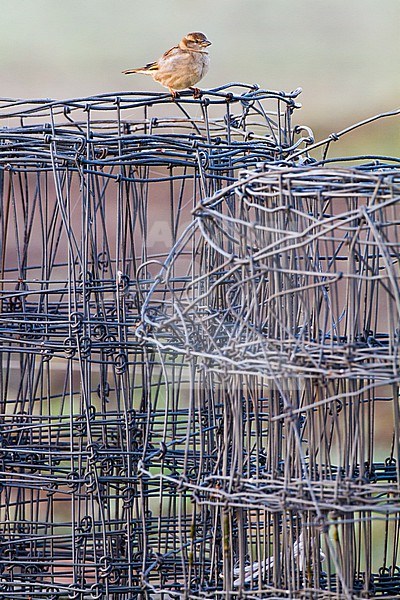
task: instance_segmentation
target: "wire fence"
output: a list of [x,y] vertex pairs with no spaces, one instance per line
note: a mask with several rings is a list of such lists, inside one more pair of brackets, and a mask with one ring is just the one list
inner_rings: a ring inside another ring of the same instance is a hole
[[[328,166],[328,149],[346,130],[315,144],[311,129],[294,123],[300,89],[288,94],[234,84],[205,92],[199,100],[184,92],[174,103],[168,94],[125,93],[70,100],[0,100],[1,349],[0,418],[2,485],[0,499],[0,598],[29,598],[310,598],[399,597],[398,411],[399,243],[397,231],[400,176],[396,158],[369,157],[358,167]],[[310,151],[322,147],[319,161]]]

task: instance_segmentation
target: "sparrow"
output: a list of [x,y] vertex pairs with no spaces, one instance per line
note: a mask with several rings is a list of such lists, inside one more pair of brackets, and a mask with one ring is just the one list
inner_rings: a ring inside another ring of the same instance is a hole
[[203,33],[199,32],[192,32],[184,36],[177,46],[173,47],[167,51],[156,61],[146,64],[143,68],[129,69],[122,72],[126,74],[139,73],[152,76],[155,81],[168,88],[171,94],[174,99],[179,96],[178,91],[188,88],[194,91],[194,97],[198,98],[201,94],[199,89],[193,87],[204,77],[208,70],[209,66],[209,56],[207,48],[211,43]]

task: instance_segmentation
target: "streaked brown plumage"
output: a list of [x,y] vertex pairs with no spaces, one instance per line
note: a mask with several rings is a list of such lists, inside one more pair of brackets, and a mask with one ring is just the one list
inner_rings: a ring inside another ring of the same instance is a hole
[[167,51],[156,61],[148,64],[141,68],[131,69],[122,72],[125,74],[138,73],[151,75],[153,79],[169,89],[173,97],[178,96],[177,91],[189,88],[194,90],[195,96],[199,96],[199,90],[193,87],[204,77],[208,70],[209,66],[209,56],[206,49],[211,43],[202,32],[193,32],[187,34],[180,42],[180,43]]

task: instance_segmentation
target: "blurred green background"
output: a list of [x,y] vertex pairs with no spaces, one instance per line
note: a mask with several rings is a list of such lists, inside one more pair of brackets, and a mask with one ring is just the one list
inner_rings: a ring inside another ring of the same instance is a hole
[[[2,0],[0,29],[1,97],[41,97],[64,98],[125,90],[162,89],[150,79],[140,76],[124,77],[120,71],[155,59],[189,31],[203,30],[212,41],[210,72],[202,83],[203,87],[212,87],[231,81],[255,82],[268,89],[289,90],[301,86],[303,109],[297,119],[313,128],[318,139],[353,122],[400,106],[400,0],[67,0]],[[400,118],[396,117],[368,126],[338,143],[332,154],[359,152],[400,155]]]

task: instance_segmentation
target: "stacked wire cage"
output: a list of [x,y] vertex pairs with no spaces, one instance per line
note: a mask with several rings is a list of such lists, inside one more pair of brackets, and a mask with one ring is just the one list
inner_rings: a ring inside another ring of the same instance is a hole
[[[173,250],[144,305],[144,321],[138,332],[162,351],[182,352],[193,370],[192,411],[207,423],[200,432],[191,431],[198,455],[195,476],[187,469],[183,486],[192,491],[200,522],[209,524],[195,533],[186,562],[197,564],[209,536],[209,571],[205,577],[215,585],[212,597],[262,597],[315,598],[399,597],[399,350],[400,312],[398,212],[400,197],[400,173],[395,161],[387,164],[376,162],[355,167],[265,165],[241,173],[238,181],[200,202],[194,210],[194,222]],[[193,278],[181,293],[172,291],[166,303],[159,300],[160,290],[171,290],[175,263],[200,234],[198,262],[192,264]]]
[[[192,210],[203,199],[236,182],[240,170],[266,162],[278,164],[312,141],[309,129],[291,125],[299,89],[290,94],[260,90],[253,86],[232,85],[209,91],[198,100],[185,93],[174,103],[168,94],[126,93],[63,101],[2,99],[0,107],[0,205],[1,248],[0,307],[1,372],[0,387],[1,484],[0,497],[0,598],[78,599],[160,597],[216,597],[231,585],[225,551],[228,529],[198,492],[219,473],[220,447],[224,434],[225,388],[218,391],[213,375],[197,377],[201,365],[193,360],[195,337],[183,349],[157,346],[148,331],[143,335],[142,314],[148,299],[162,313],[191,286],[200,269],[209,274],[219,253],[207,247],[199,231],[183,249],[178,240],[192,231]],[[244,457],[239,463],[225,462],[225,476],[239,476]],[[198,313],[199,334],[208,315],[205,296]],[[165,285],[159,277],[172,255],[174,259]],[[234,453],[242,452],[239,429]],[[264,429],[265,415],[260,407],[260,429]]]

